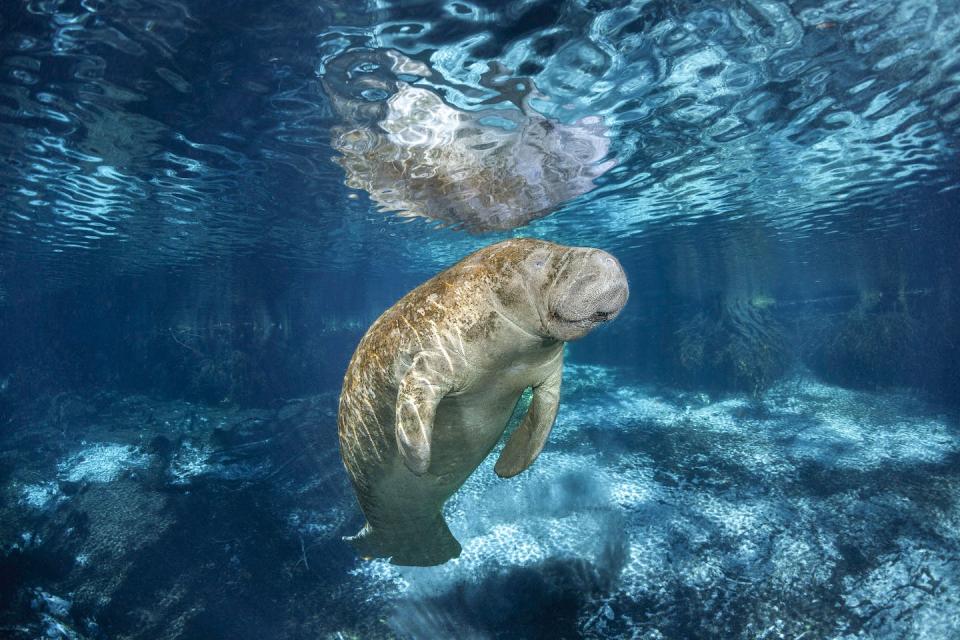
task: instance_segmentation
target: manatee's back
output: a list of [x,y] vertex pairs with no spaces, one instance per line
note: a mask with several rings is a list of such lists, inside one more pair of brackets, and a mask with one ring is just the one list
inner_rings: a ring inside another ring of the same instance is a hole
[[412,290],[386,311],[373,323],[361,340],[348,366],[340,397],[338,424],[341,453],[345,464],[355,484],[362,485],[369,481],[372,469],[386,467],[398,454],[395,433],[395,403],[400,379],[419,352],[432,346],[431,340],[444,339],[436,334],[457,327],[461,336],[482,316],[482,300],[488,287],[492,255],[503,251],[506,245],[523,245],[522,240],[513,240],[481,249]]
[[386,311],[372,324],[361,340],[348,365],[340,397],[338,419],[338,428],[341,452],[345,465],[355,483],[362,483],[372,468],[381,467],[390,462],[397,454],[395,434],[395,403],[400,379],[422,345],[415,326],[423,322],[423,314],[417,311],[436,307],[427,300],[432,296],[455,297],[454,284],[461,279],[459,273],[462,261],[412,290]]
[[395,324],[388,319],[394,312],[394,307],[382,315],[368,330],[357,347],[347,368],[339,400],[338,429],[341,453],[345,465],[354,483],[363,483],[364,472],[377,463],[382,463],[396,454],[394,431],[394,401],[397,392],[396,361],[399,349],[390,343]]

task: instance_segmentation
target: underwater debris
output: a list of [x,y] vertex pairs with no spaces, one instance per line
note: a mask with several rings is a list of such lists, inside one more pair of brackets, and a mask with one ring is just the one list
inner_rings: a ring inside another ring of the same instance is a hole
[[205,444],[198,445],[188,440],[184,440],[171,456],[167,470],[167,476],[171,486],[186,486],[191,484],[195,479],[210,471],[207,460],[213,451]]
[[680,384],[714,391],[744,391],[756,395],[762,393],[785,374],[791,361],[791,355],[785,331],[779,322],[773,317],[768,299],[762,297],[760,305],[751,300],[741,300],[716,305],[712,312],[701,311],[684,323],[675,333],[670,355],[673,376]]

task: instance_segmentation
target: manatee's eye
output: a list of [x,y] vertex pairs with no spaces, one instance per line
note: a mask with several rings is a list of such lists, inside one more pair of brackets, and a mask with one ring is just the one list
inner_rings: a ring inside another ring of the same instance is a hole
[[541,258],[539,258],[535,260],[533,264],[534,268],[538,269],[542,269],[545,265],[545,259]]

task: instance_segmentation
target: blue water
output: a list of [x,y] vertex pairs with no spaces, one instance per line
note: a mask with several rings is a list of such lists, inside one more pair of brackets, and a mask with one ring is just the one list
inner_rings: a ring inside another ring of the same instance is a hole
[[[853,2],[631,2],[627,0],[396,2],[9,0],[0,13],[0,638],[806,638],[952,638],[960,627],[960,179],[957,160],[960,113],[960,4],[954,0]],[[443,511],[464,553],[441,567],[405,567],[359,558],[342,539],[364,523],[339,456],[336,428],[338,394],[349,359],[369,324],[407,292],[477,248],[521,235],[604,249],[618,257],[630,281],[630,300],[618,318],[567,348],[559,418],[543,453],[528,471],[507,481],[494,476],[495,449]]]

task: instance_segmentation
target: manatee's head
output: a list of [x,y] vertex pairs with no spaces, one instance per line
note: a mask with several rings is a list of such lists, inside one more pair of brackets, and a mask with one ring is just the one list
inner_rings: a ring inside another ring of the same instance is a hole
[[616,318],[628,299],[628,285],[626,276],[618,260],[608,253],[599,249],[563,246],[535,239],[513,239],[496,244],[482,252],[501,278],[495,292],[503,313],[524,330],[544,338],[566,341],[579,339],[597,326]]

